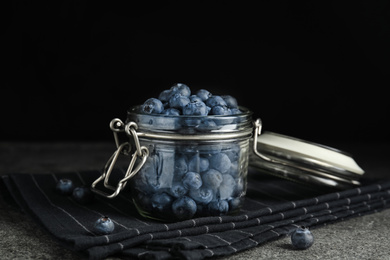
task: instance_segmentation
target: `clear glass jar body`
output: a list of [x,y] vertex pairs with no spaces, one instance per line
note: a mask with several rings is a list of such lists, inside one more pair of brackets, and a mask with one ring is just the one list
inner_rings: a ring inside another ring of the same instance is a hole
[[128,111],[127,122],[136,122],[140,145],[148,148],[149,155],[145,163],[140,170],[129,182],[132,198],[140,214],[145,217],[166,221],[173,221],[189,219],[202,216],[218,216],[228,214],[233,214],[239,211],[245,197],[248,167],[249,143],[253,127],[252,120],[252,113],[245,108],[241,108],[242,113],[230,116],[168,116],[139,114],[137,106]]

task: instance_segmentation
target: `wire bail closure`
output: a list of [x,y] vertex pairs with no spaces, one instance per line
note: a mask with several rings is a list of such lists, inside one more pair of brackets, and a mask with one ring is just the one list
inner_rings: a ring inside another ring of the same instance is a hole
[[[107,198],[114,198],[126,187],[127,181],[131,179],[142,167],[145,163],[149,154],[148,148],[144,146],[140,146],[138,136],[136,130],[139,128],[135,122],[131,122],[124,124],[120,119],[114,118],[110,123],[110,128],[113,132],[114,138],[117,148],[112,155],[108,160],[104,168],[102,175],[92,183],[91,188],[92,191]],[[134,153],[133,153],[124,177],[118,183],[116,187],[110,185],[108,181],[120,154],[126,155],[126,156],[130,155],[131,149],[131,145],[128,141],[121,144],[120,145],[118,133],[125,132],[127,136],[133,140],[136,149]],[[103,191],[96,188],[97,184],[103,180],[104,188],[106,188],[115,192],[111,194]],[[138,158],[142,159],[136,166],[136,163]]]

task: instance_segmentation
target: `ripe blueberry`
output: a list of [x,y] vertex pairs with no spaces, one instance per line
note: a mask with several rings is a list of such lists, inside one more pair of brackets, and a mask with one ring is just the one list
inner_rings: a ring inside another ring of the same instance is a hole
[[149,98],[151,99],[146,100],[142,106],[141,107],[141,111],[148,114],[152,114],[152,113],[156,114],[160,114],[164,109],[164,107],[162,103],[159,99],[153,98]]
[[224,95],[222,96],[221,96],[226,103],[229,108],[236,108],[238,107],[237,100],[233,97],[229,95]]
[[199,189],[202,185],[202,181],[201,177],[198,173],[192,172],[187,172],[184,176],[182,181],[184,186],[185,187],[189,190],[194,190]]
[[291,241],[293,246],[298,249],[302,249],[301,250],[309,248],[313,244],[314,240],[314,238],[312,234],[309,229],[303,226],[300,226],[302,227],[298,227],[296,230],[295,229],[291,235]]
[[197,206],[194,200],[186,196],[184,196],[174,201],[172,205],[172,210],[176,217],[181,220],[188,219],[192,218],[196,212],[197,210]]
[[105,216],[100,218],[95,222],[94,227],[95,232],[102,235],[106,235],[112,233],[114,230],[115,226],[111,219],[109,217]]
[[183,107],[183,114],[186,115],[196,115],[205,116],[208,114],[208,110],[206,106],[203,102],[191,102],[189,103]]
[[215,106],[211,109],[210,114],[215,115],[231,115],[232,113],[231,109],[226,106],[222,106],[219,105]]
[[170,208],[172,201],[172,197],[166,193],[165,192],[161,193],[162,194],[156,193],[151,197],[152,207],[156,209],[161,212]]
[[185,84],[181,83],[176,83],[170,89],[173,94],[179,94],[183,96],[188,97],[191,95],[191,91],[189,87]]
[[204,185],[211,188],[215,190],[219,187],[223,180],[222,174],[218,171],[214,169],[209,169],[207,172],[203,173],[202,178],[203,185]]
[[213,95],[208,91],[204,89],[200,89],[196,94],[199,98],[202,98],[200,99],[204,102]]
[[206,105],[212,108],[215,106],[227,106],[226,102],[225,102],[221,96],[213,96],[209,97],[206,101]]
[[90,189],[90,188],[86,186],[81,186],[83,187],[76,187],[73,191],[72,196],[75,201],[81,204],[86,204],[92,201],[94,197],[94,195]]
[[64,195],[71,195],[73,191],[74,187],[73,182],[69,179],[60,179],[57,184],[56,187],[56,191],[61,194]]
[[222,173],[226,173],[230,168],[231,164],[231,162],[228,156],[224,153],[217,153],[212,156],[211,156],[209,160],[210,162],[210,168],[216,169],[217,170]]
[[213,201],[208,204],[208,208],[211,214],[214,215],[224,215],[228,212],[229,208],[229,205],[227,201],[225,200],[217,200]]
[[169,106],[172,108],[182,109],[184,107],[190,102],[189,98],[180,94],[174,94],[169,100]]
[[161,114],[166,115],[171,115],[178,116],[180,115],[180,111],[178,109],[172,108],[168,108],[164,110],[163,110]]

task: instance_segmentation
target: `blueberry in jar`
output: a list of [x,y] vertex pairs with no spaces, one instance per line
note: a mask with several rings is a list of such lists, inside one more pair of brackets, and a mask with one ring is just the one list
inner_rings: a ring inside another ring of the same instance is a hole
[[229,108],[237,108],[238,106],[237,100],[233,97],[229,95],[223,95],[221,96],[222,98],[226,103]]
[[162,212],[169,210],[171,206],[172,202],[172,197],[166,193],[164,192],[162,193],[155,193],[151,198],[152,207],[157,210],[157,211]]
[[195,154],[189,159],[188,166],[189,171],[198,172],[204,172],[208,170],[209,168],[209,161],[208,159],[204,157],[199,155],[200,154]]
[[205,116],[208,114],[208,110],[206,106],[203,102],[189,102],[188,104],[183,107],[183,115],[194,115]]
[[174,168],[174,172],[175,176],[180,177],[180,178],[184,176],[188,171],[188,165],[186,156],[182,154],[179,154],[175,156]]
[[199,98],[202,98],[200,99],[204,102],[213,95],[208,91],[204,89],[200,89],[196,94]]
[[227,174],[224,174],[222,175],[223,179],[218,189],[219,191],[219,195],[220,199],[226,199],[230,198],[235,190],[236,186],[236,181],[231,175]]
[[189,193],[190,197],[196,201],[197,202],[203,204],[207,204],[213,200],[215,193],[215,192],[213,189],[205,187],[201,187],[200,189],[192,190]]
[[202,181],[204,186],[209,187],[216,190],[221,184],[223,180],[222,174],[218,171],[214,169],[209,169],[207,172],[203,173],[202,177]]
[[191,93],[191,91],[189,87],[185,84],[181,83],[176,83],[170,89],[173,94],[179,94],[186,97],[190,97]]
[[183,184],[182,182],[175,182],[172,185],[171,189],[170,187],[170,193],[173,197],[178,198],[179,198],[187,194],[188,190]]
[[192,172],[187,172],[183,178],[182,182],[183,182],[184,187],[185,187],[190,190],[194,190],[199,189],[202,185],[202,181],[201,177],[198,173]]
[[161,114],[165,115],[169,115],[178,116],[180,115],[180,111],[178,109],[174,108],[166,108],[168,109],[164,109]]
[[190,101],[191,102],[195,102],[193,103],[199,102],[203,102],[203,100],[199,97],[196,95],[192,95],[189,97]]
[[231,109],[226,106],[222,106],[219,105],[215,106],[211,109],[210,114],[213,115],[231,115],[232,113]]
[[151,98],[147,100],[146,100],[142,106],[141,107],[141,111],[148,114],[157,114],[161,113],[164,109],[164,105],[163,104],[159,99],[155,98]]
[[221,96],[214,95],[210,97],[206,100],[205,104],[211,108],[215,107],[216,106],[223,106],[227,107],[227,104],[226,103]]
[[213,155],[212,155],[209,160],[210,164],[210,168],[216,169],[217,170],[222,173],[226,173],[230,168],[231,166],[231,162],[228,156],[224,153],[217,153]]
[[172,205],[172,210],[174,214],[179,220],[183,220],[192,218],[195,214],[197,210],[197,206],[194,200],[186,196],[184,196],[174,201]]
[[181,110],[190,102],[189,98],[180,94],[174,94],[169,100],[169,105],[171,108],[175,108]]
[[208,205],[208,209],[212,215],[217,215],[217,216],[221,215],[225,215],[229,210],[229,205],[227,201],[225,200],[217,200],[210,202]]
[[158,99],[164,103],[168,102],[170,98],[172,95],[172,91],[170,90],[166,90],[162,91],[159,95]]

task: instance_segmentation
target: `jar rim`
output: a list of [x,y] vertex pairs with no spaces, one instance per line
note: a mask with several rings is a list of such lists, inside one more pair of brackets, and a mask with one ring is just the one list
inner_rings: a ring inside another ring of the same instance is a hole
[[224,139],[250,135],[253,130],[252,111],[244,107],[239,107],[242,113],[233,115],[215,115],[205,116],[193,115],[189,116],[185,115],[171,115],[151,114],[141,113],[139,107],[141,106],[134,106],[128,110],[127,118],[127,122],[134,122],[137,126],[140,136],[155,138],[166,136],[167,139],[180,139],[187,140],[206,139],[210,140],[223,138]]
[[150,114],[144,113],[139,112],[140,110],[141,105],[137,105],[129,108],[127,112],[127,115],[133,114],[151,116],[169,118],[185,118],[200,119],[204,118],[211,119],[233,118],[253,116],[253,112],[247,108],[243,106],[238,106],[239,110],[243,113],[238,114],[226,115],[209,115],[205,116],[201,115],[167,115],[154,113]]

